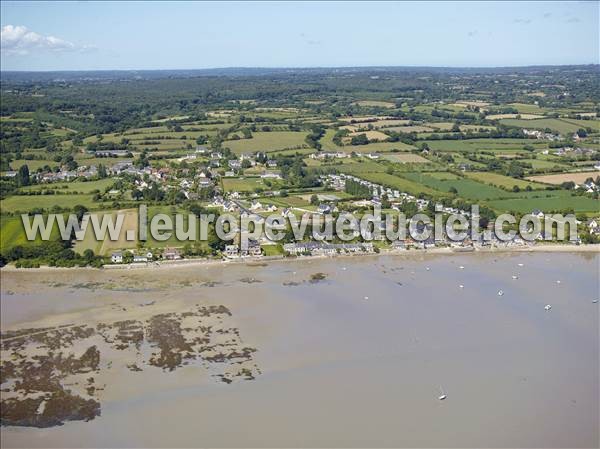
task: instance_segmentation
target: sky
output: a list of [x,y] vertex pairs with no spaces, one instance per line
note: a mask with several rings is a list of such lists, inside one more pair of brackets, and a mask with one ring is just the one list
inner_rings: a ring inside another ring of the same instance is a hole
[[103,70],[126,69],[192,69],[234,67],[429,66],[468,67],[580,64],[599,63],[599,1],[547,2],[543,1],[521,2],[341,2],[140,2],[28,2],[3,0],[1,4],[1,70]]

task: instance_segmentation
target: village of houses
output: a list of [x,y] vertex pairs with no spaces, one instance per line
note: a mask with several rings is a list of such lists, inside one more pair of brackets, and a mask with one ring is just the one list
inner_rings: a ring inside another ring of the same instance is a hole
[[[105,167],[107,175],[114,178],[124,177],[132,183],[133,192],[141,192],[153,185],[165,192],[177,192],[187,200],[200,200],[207,207],[249,218],[262,225],[267,214],[277,213],[286,219],[292,214],[299,218],[337,214],[340,202],[355,208],[371,208],[382,205],[383,196],[389,201],[392,210],[400,211],[403,204],[414,203],[418,211],[425,211],[429,204],[428,200],[351,175],[342,173],[321,175],[320,180],[324,190],[315,192],[318,203],[310,206],[282,206],[280,201],[269,201],[284,196],[276,187],[263,189],[259,192],[245,190],[223,189],[223,180],[259,179],[269,182],[265,185],[276,186],[282,179],[276,160],[267,158],[266,153],[256,152],[236,156],[208,149],[205,145],[197,145],[195,152],[176,159],[177,165],[151,167],[151,163],[144,167],[136,166],[135,160],[123,159],[132,154],[121,150],[104,151],[94,155],[105,157],[107,162],[117,161]],[[386,241],[383,222],[377,241],[359,241],[348,243],[337,243],[312,240],[282,244],[282,252],[276,257],[291,256],[332,256],[340,254],[365,254],[383,251],[405,251],[410,249],[423,250],[446,247],[458,251],[471,251],[484,248],[526,247],[535,244],[516,237],[509,242],[497,240],[492,233],[484,238],[483,233],[479,239],[456,242],[444,238],[436,239],[432,236],[421,242],[408,236],[405,240]],[[110,262],[114,265],[132,264],[141,265],[166,261],[176,263],[186,259],[180,248],[167,248],[157,252],[148,251],[142,252],[129,249],[115,251],[110,254]],[[265,247],[277,244],[263,236],[261,241],[250,241],[247,248],[240,248],[239,244],[227,245],[222,252],[222,257],[227,260],[265,257]],[[36,174],[38,183],[50,183],[84,178],[95,179],[99,176],[99,167],[82,165],[75,170]],[[355,157],[376,161],[381,157],[376,153],[355,154],[323,151],[310,154],[309,158],[321,161]],[[337,193],[345,191],[346,184],[349,180],[368,188],[372,194],[371,198],[345,201]],[[524,130],[525,134],[533,138],[551,140],[560,137],[534,130]],[[600,234],[600,219],[591,219],[586,225],[591,233]],[[451,207],[445,207],[440,211],[446,214],[460,214],[468,218],[470,212]],[[594,182],[575,186],[592,192],[598,189]],[[561,148],[554,151],[557,155],[582,149]],[[545,213],[533,209],[532,214],[542,219]],[[245,168],[253,168],[252,177],[244,176]],[[545,239],[543,231],[537,237],[538,242]],[[120,194],[118,190],[109,190],[108,195]],[[422,224],[417,231],[423,232]],[[314,193],[310,188],[305,193]],[[354,231],[358,240],[359,232]]]
[[[208,207],[249,218],[262,225],[267,214],[279,213],[285,219],[292,214],[300,218],[309,218],[315,215],[335,214],[339,212],[337,205],[339,197],[334,194],[317,194],[317,199],[322,200],[313,211],[302,207],[280,207],[268,201],[268,197],[276,197],[282,193],[275,190],[260,193],[232,191],[224,193],[218,186],[220,164],[226,163],[226,171],[220,174],[225,178],[236,178],[242,169],[242,164],[247,160],[252,168],[258,164],[253,154],[244,154],[239,157],[224,161],[220,152],[209,152],[210,159],[207,168],[198,172],[195,178],[174,179],[171,170],[149,168],[139,169],[134,167],[131,161],[118,162],[110,168],[110,173],[116,176],[126,174],[136,177],[135,183],[140,189],[149,186],[144,179],[145,175],[169,188],[174,185],[168,181],[175,181],[187,199],[198,199],[195,190],[208,188],[212,189],[212,198],[206,202]],[[435,248],[447,248],[457,251],[470,251],[486,248],[532,247],[536,242],[528,242],[517,236],[509,242],[498,240],[492,232],[488,237],[481,234],[479,239],[457,242],[442,238],[437,239],[432,236],[422,241],[410,237],[385,244],[385,223],[381,223],[378,242],[369,241],[345,243],[336,243],[312,240],[283,244],[283,256],[333,256],[341,254],[366,254],[383,251],[425,250]],[[389,198],[392,210],[400,211],[403,203],[414,203],[419,211],[425,211],[429,205],[428,200],[350,175],[342,174],[321,175],[321,181],[327,192],[344,192],[347,179],[356,182],[368,188],[372,193],[372,198],[351,201],[351,205],[360,208],[382,207],[382,196]],[[277,244],[263,235],[261,241],[250,240],[246,248],[240,248],[239,244],[226,245],[221,255],[228,260],[265,257],[264,247]],[[123,264],[126,260],[133,264],[145,264],[157,261],[157,256],[151,253],[132,253],[130,258],[123,257],[128,251],[116,251],[111,256],[111,264]],[[264,179],[282,179],[275,160],[268,160],[263,163],[264,169],[259,176]],[[161,260],[177,262],[185,259],[178,248],[166,248],[160,256]],[[314,159],[349,158],[350,154],[342,152],[320,152],[309,155]],[[209,151],[204,146],[198,146],[197,153],[180,158],[179,162],[195,160]],[[459,214],[470,218],[470,211],[444,206],[441,210],[444,214]],[[587,224],[591,233],[600,234],[600,219],[591,219]],[[536,208],[531,214],[543,219],[545,214]],[[379,158],[379,154],[366,154],[360,156],[375,160]],[[536,238],[537,242],[544,240],[545,236],[542,230]],[[596,189],[596,185],[583,184],[583,188]],[[424,226],[420,223],[417,229],[419,233],[423,232]],[[93,167],[86,172],[95,173]],[[361,234],[355,230],[355,238]],[[376,239],[368,234],[368,240]],[[432,225],[427,229],[432,232]]]

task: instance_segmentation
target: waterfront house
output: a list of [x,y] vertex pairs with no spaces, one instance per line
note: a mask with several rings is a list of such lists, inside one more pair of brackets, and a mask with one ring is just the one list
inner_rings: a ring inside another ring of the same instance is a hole
[[121,251],[116,251],[111,254],[111,262],[116,264],[118,263],[122,263],[123,261],[123,252]]

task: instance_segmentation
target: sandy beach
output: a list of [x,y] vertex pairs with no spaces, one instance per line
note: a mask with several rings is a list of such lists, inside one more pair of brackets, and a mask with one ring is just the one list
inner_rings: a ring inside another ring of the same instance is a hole
[[[53,414],[63,425],[40,419],[40,408],[21,415],[47,427],[4,426],[2,433],[2,447],[293,447],[447,447],[448,440],[461,447],[592,447],[598,444],[598,310],[600,256],[597,251],[543,247],[527,251],[456,253],[417,251],[361,257],[315,258],[239,263],[204,263],[129,270],[51,269],[2,271],[2,361],[16,364],[14,378],[3,383],[2,401],[24,398],[22,389],[15,388],[15,380],[30,386],[27,398],[71,406],[70,413]],[[27,372],[30,363],[50,353],[61,391],[80,399],[60,403],[58,390],[41,391]],[[441,389],[448,399],[438,401]]]
[[[260,257],[251,257],[235,259],[216,259],[196,258],[184,259],[176,261],[161,261],[157,263],[117,264],[104,265],[103,269],[114,270],[167,269],[240,264],[261,264],[275,261],[282,262],[295,262],[309,260],[329,259],[334,258],[339,259],[362,257],[378,257],[382,255],[387,255],[420,258],[424,255],[465,254],[450,247],[438,247],[418,250],[384,250],[379,253],[338,254],[334,256],[311,256],[289,257],[278,256]],[[477,248],[473,254],[540,252],[575,253],[600,253],[600,244],[575,245],[557,244],[540,244],[531,246],[491,247]],[[36,268],[17,268],[13,264],[1,268],[0,272],[29,271],[55,271],[99,270],[91,267],[82,268],[78,267],[67,268],[43,266]]]

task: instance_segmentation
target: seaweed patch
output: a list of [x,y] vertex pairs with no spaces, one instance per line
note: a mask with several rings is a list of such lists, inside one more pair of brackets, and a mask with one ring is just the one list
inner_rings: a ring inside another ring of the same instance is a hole
[[[105,371],[118,369],[117,360],[124,359],[123,369],[133,375],[148,369],[160,369],[166,373],[191,364],[204,367],[210,376],[228,384],[238,380],[252,380],[261,372],[252,359],[256,349],[243,344],[239,330],[230,323],[232,314],[226,306],[196,306],[190,311],[155,314],[144,320],[130,319],[92,325],[68,324],[56,327],[32,328],[3,332],[1,336],[0,389],[2,393],[0,421],[2,425],[45,427],[61,425],[68,421],[89,421],[100,415],[102,394],[109,386],[99,383],[97,379]],[[126,357],[114,357],[120,352]]]

